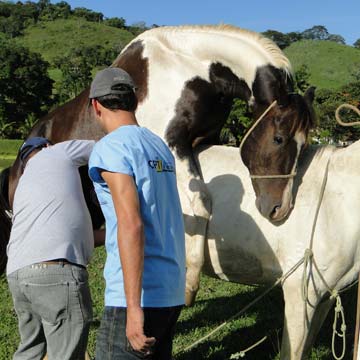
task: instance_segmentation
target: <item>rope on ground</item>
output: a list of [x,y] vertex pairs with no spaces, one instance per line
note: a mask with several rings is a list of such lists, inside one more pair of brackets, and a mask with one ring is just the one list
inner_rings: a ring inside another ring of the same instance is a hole
[[246,353],[247,352],[251,350],[263,342],[267,339],[267,336],[264,336],[264,337],[254,344],[246,349],[239,352],[231,355],[230,359],[237,359],[245,357]]
[[[260,300],[271,291],[275,287],[282,283],[300,267],[304,261],[304,257],[298,261],[290,270],[286,272],[283,276],[276,280],[276,282],[251,302],[238,312],[213,330],[201,338],[176,353],[175,356],[177,356],[182,353],[186,352],[195,347],[200,343],[206,340],[221,329],[223,328],[236,318],[246,311]],[[266,337],[252,346],[245,350],[245,352],[248,351],[259,344],[264,341],[268,337]]]

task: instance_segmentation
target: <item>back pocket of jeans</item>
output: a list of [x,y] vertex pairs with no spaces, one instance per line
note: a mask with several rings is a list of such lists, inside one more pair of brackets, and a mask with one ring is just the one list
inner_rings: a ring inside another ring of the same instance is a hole
[[40,284],[36,284],[26,283],[26,292],[28,292],[30,298],[33,311],[39,315],[43,321],[54,325],[68,317],[69,295],[69,286],[67,282],[58,282],[60,283]]

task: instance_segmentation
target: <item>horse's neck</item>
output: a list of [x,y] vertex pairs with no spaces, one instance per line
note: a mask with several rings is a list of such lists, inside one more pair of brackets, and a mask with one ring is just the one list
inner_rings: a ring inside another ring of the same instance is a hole
[[338,176],[343,176],[341,177],[347,176],[350,178],[354,178],[358,179],[360,175],[360,139],[351,145],[345,148],[338,148],[334,154],[331,160],[331,171]]
[[[307,149],[301,158],[301,162],[298,173],[303,178],[299,179],[301,183],[301,190],[298,195],[308,198],[313,195],[316,199],[320,196],[321,186],[326,178],[326,187],[325,191],[330,194],[334,192],[350,195],[357,189],[359,181],[360,171],[360,140],[346,148],[337,148],[333,146],[312,146]],[[299,198],[295,201],[299,202]]]
[[147,55],[151,54],[153,49],[154,53],[161,47],[166,52],[171,52],[172,56],[190,58],[193,64],[201,63],[207,67],[209,62],[220,62],[225,65],[228,66],[244,79],[249,84],[253,81],[256,68],[261,66],[270,64],[276,67],[286,69],[290,71],[290,65],[288,60],[275,44],[256,33],[228,26],[219,26],[217,27],[205,26],[203,27],[181,27],[175,28],[169,27],[154,29],[148,31],[140,35],[135,41],[140,39],[145,41],[147,45]]

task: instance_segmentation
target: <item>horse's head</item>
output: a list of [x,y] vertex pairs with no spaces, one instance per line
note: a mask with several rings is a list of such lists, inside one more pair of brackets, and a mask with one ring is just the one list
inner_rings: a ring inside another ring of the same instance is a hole
[[249,170],[256,196],[256,204],[261,214],[270,220],[276,222],[283,220],[288,214],[292,207],[292,195],[293,179],[296,174],[297,163],[300,153],[307,141],[308,132],[315,122],[312,104],[314,97],[314,88],[310,88],[303,96],[291,93],[274,103],[269,107],[260,106],[255,111],[256,116],[262,119],[250,131],[247,135],[240,150],[243,161]]

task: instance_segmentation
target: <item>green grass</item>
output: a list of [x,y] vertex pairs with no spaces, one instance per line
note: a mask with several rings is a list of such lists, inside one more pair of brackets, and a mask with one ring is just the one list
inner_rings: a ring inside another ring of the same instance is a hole
[[23,142],[22,140],[17,140],[3,139],[1,140],[0,141],[0,158],[4,158],[10,156],[16,157],[16,155],[19,149]]
[[13,140],[4,139],[0,140],[0,171],[7,167],[11,166],[11,165],[14,161],[16,157],[17,152],[23,141],[21,140]]
[[78,48],[80,46],[87,46],[96,44],[114,47],[120,50],[135,36],[125,30],[107,26],[103,24],[93,22],[89,22],[81,18],[75,18],[71,19],[59,19],[54,21],[44,22],[28,27],[25,31],[25,35],[14,39],[17,43],[27,47],[32,51],[42,54],[43,58],[50,62],[56,57],[65,55],[72,49]]
[[11,166],[15,159],[15,157],[10,157],[6,159],[2,158],[0,158],[0,171],[1,171],[6,168]]
[[[174,352],[176,360],[192,360],[197,359],[220,360],[229,359],[231,355],[247,348],[267,334],[268,340],[246,354],[246,360],[275,360],[279,358],[283,317],[283,303],[281,289],[276,289],[251,308],[242,316],[232,322],[205,342],[186,353],[178,353],[184,348],[203,336],[239,311],[262,293],[264,287],[253,287],[230,283],[202,276],[200,290],[194,306],[183,310],[180,317],[174,342]],[[0,278],[0,316],[1,320],[0,335],[0,360],[9,360],[16,349],[19,340],[16,317],[13,308],[5,277]],[[96,333],[103,309],[104,282],[102,275],[105,252],[103,248],[96,249],[89,268],[91,290],[93,299],[94,321],[90,331],[88,350],[91,356],[94,356]],[[332,359],[331,352],[331,332],[333,317],[333,310],[331,310],[310,357],[311,360],[325,360]],[[356,288],[345,293],[342,297],[347,323],[347,350],[345,360],[352,360],[352,351],[356,298]]]
[[307,65],[311,74],[310,79],[310,83],[320,88],[336,89],[354,80],[352,74],[360,69],[360,50],[350,46],[338,44],[330,41],[320,41],[304,40],[292,44],[283,51],[290,60],[295,71],[303,64]]

